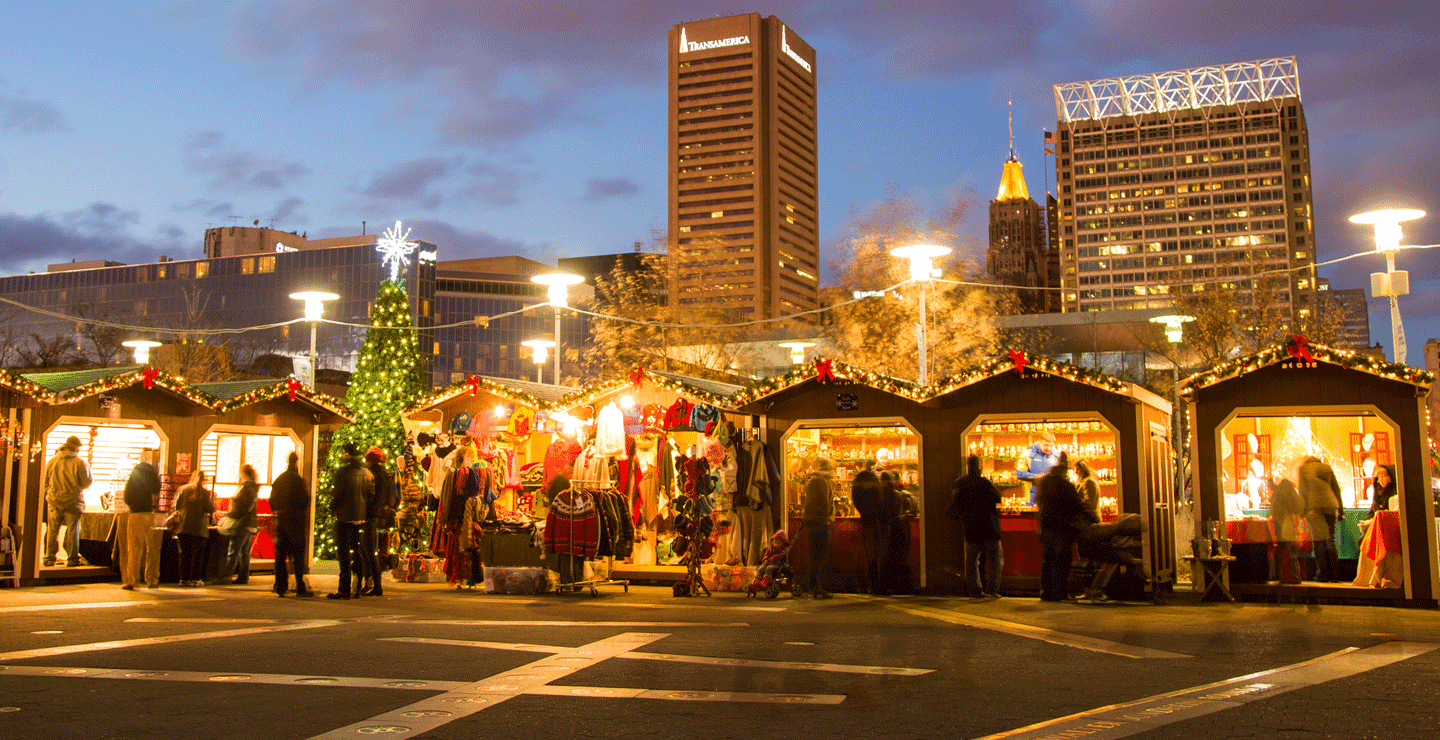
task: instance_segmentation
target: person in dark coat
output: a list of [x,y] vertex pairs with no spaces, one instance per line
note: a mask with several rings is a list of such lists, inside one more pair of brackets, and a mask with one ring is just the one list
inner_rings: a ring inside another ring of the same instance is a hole
[[289,570],[293,569],[295,577],[295,594],[299,597],[310,597],[315,594],[306,585],[304,577],[307,571],[306,540],[310,529],[311,499],[306,483],[298,471],[298,454],[292,451],[287,458],[287,468],[271,484],[270,507],[275,519],[275,583],[273,589],[282,598],[287,591]]
[[1082,499],[1076,487],[1068,478],[1068,461],[1065,454],[1061,453],[1055,466],[1038,481],[1038,516],[1039,536],[1042,546],[1041,601],[1062,602],[1068,600],[1068,579],[1073,557],[1073,546],[1080,531],[1089,521]]
[[833,597],[824,587],[824,580],[828,570],[831,528],[834,518],[834,496],[833,487],[835,475],[835,464],[827,458],[820,458],[804,489],[802,519],[810,543],[808,564],[809,576],[806,587],[816,599],[827,599]]
[[[971,454],[967,459],[967,472],[954,482],[952,503],[947,515],[962,521],[966,546],[966,587],[968,596],[973,599],[986,597],[999,599],[999,587],[1003,562],[1000,525],[997,507],[1001,500],[1000,494],[991,480],[981,475],[980,457]],[[980,565],[982,556],[986,562],[985,578],[982,582]]]
[[161,487],[161,483],[153,462],[157,452],[154,448],[144,448],[137,466],[133,468],[125,486],[123,497],[129,512],[126,534],[126,560],[122,568],[122,588],[132,590],[142,577],[150,590],[159,588],[160,548],[164,531],[157,528],[155,518]]
[[362,531],[359,555],[362,567],[362,578],[358,595],[383,596],[382,573],[379,557],[379,534],[385,509],[390,507],[393,511],[394,493],[392,478],[385,466],[386,459],[384,451],[372,446],[365,454],[366,467],[373,477],[374,495],[367,498],[365,524]]
[[179,489],[173,503],[173,509],[179,516],[179,525],[176,535],[180,559],[180,585],[191,587],[204,586],[208,560],[209,528],[216,506],[214,493],[205,486],[207,478],[205,471],[197,470],[192,475],[191,481]]
[[374,495],[373,478],[370,472],[361,465],[358,449],[350,442],[343,447],[343,465],[335,472],[330,507],[335,520],[335,538],[340,571],[337,592],[327,594],[327,598],[340,600],[352,598],[352,574],[358,576],[362,569],[359,558],[360,535],[365,522],[367,501]]
[[856,473],[851,486],[851,502],[860,518],[861,542],[866,562],[866,586],[872,594],[880,590],[881,563],[888,538],[888,528],[882,520],[880,509],[881,486],[879,478],[868,463],[864,469]]
[[880,500],[880,517],[885,528],[879,566],[879,595],[889,595],[899,592],[908,592],[911,587],[911,574],[908,561],[910,541],[910,531],[905,502],[908,497],[896,473],[885,471],[880,474],[881,495]]
[[250,464],[244,464],[241,468],[242,487],[232,498],[226,517],[237,520],[238,524],[228,543],[226,577],[234,575],[233,585],[243,585],[248,583],[250,560],[253,538],[258,528],[257,506],[259,489],[256,472]]

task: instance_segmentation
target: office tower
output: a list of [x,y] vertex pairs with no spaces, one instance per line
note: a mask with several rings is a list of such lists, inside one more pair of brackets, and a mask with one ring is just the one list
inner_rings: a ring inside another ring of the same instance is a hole
[[997,195],[989,206],[989,247],[987,253],[987,273],[1001,284],[1030,289],[1016,291],[1019,310],[1026,313],[1045,311],[1045,291],[1034,289],[1046,287],[1048,280],[1046,235],[1042,226],[1041,207],[1029,196],[1020,161],[1015,157],[1012,132],[1009,158],[1005,162]]
[[[1236,291],[1241,307],[1254,301],[1257,280],[1269,280],[1265,293],[1299,316],[1315,292],[1313,222],[1308,138],[1295,58],[1291,57],[1055,85],[1059,137],[1056,164],[1061,235],[1062,301],[1064,311],[1170,306],[1177,291],[1201,289],[1201,282],[1224,280],[1222,288]],[[1277,277],[1251,278],[1254,273],[1271,270],[1295,270]]]
[[678,24],[669,32],[669,253],[671,306],[722,310],[744,320],[780,317],[818,308],[819,273],[816,122],[816,66],[814,50],[778,19],[753,13]]

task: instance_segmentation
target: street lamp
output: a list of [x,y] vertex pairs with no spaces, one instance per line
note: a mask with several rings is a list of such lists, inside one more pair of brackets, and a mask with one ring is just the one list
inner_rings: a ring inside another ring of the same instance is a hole
[[303,379],[313,386],[316,380],[318,358],[317,353],[317,327],[323,313],[323,302],[330,300],[334,300],[340,297],[336,294],[320,291],[302,291],[289,294],[290,299],[304,301],[305,311],[304,319],[310,323],[310,349],[308,361],[308,378]]
[[925,386],[928,381],[927,337],[928,327],[928,319],[926,307],[926,292],[929,282],[939,275],[939,270],[933,266],[933,259],[951,253],[951,249],[943,246],[924,244],[912,244],[889,250],[893,256],[910,259],[910,281],[920,282],[919,312],[922,320],[916,326],[917,344],[919,355],[918,383]]
[[537,383],[543,383],[543,366],[547,357],[549,349],[556,346],[556,342],[544,339],[522,341],[520,345],[532,348],[532,357],[537,369]]
[[786,348],[790,351],[790,357],[792,364],[798,365],[803,363],[805,358],[805,349],[815,346],[815,342],[799,341],[788,341],[779,343],[779,347]]
[[549,273],[532,276],[531,281],[548,287],[547,295],[550,303],[554,309],[554,333],[556,345],[556,352],[554,362],[554,384],[559,385],[561,377],[560,373],[561,353],[561,309],[568,306],[568,286],[583,282],[584,278],[577,275],[565,273]]
[[[1181,429],[1181,417],[1179,407],[1178,385],[1179,381],[1179,368],[1177,359],[1172,357],[1172,448],[1175,479],[1174,486],[1175,492],[1182,493],[1184,484],[1183,473],[1183,463],[1184,447]],[[1196,320],[1194,316],[1175,314],[1151,317],[1150,322],[1164,325],[1166,338],[1172,346],[1172,351],[1176,351],[1174,345],[1178,345],[1183,339],[1183,324]]]
[[1395,252],[1401,248],[1399,242],[1403,235],[1400,223],[1426,216],[1425,211],[1414,209],[1384,209],[1353,215],[1348,220],[1353,223],[1373,225],[1375,234],[1376,250],[1386,256],[1386,273],[1371,273],[1372,294],[1376,297],[1388,297],[1390,303],[1394,362],[1405,365],[1407,356],[1407,346],[1398,306],[1398,296],[1408,294],[1408,271],[1395,271]]
[[133,349],[134,359],[135,363],[140,364],[148,364],[150,360],[150,349],[162,346],[162,343],[150,340],[130,340],[121,343],[122,345]]

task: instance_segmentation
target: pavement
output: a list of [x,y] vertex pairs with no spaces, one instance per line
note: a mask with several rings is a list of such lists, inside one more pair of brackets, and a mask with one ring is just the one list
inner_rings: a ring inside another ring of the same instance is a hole
[[[891,738],[1436,738],[1435,687],[1440,676],[1440,614],[1433,610],[1362,606],[1195,603],[1183,595],[1170,604],[1048,604],[1029,597],[980,602],[934,597],[749,598],[735,593],[676,599],[666,587],[602,587],[597,594],[502,596],[432,584],[386,584],[385,597],[350,600],[276,598],[265,575],[243,586],[123,591],[115,583],[0,589],[0,738],[464,738],[501,736],[666,738],[842,737]],[[321,593],[334,589],[335,577],[321,571],[310,582]]]

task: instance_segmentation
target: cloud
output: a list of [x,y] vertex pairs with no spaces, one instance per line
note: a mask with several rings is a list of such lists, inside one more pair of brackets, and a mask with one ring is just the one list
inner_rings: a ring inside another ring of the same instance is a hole
[[444,221],[421,219],[405,221],[405,226],[411,230],[411,237],[436,244],[443,259],[450,260],[484,257],[533,254],[542,251],[544,247],[528,246],[522,242],[497,236],[481,230],[458,227]]
[[27,97],[22,93],[0,94],[0,132],[18,134],[30,134],[56,132],[66,132],[72,130],[64,114],[50,102]]
[[361,188],[361,193],[367,196],[388,201],[392,204],[414,204],[432,211],[440,206],[446,198],[431,187],[449,176],[458,162],[453,160],[431,157],[392,164],[373,178],[368,184]]
[[105,259],[122,262],[147,262],[153,260],[153,247],[138,241],[124,232],[126,227],[135,222],[134,214],[103,203],[96,203],[78,210],[53,217],[47,215],[23,216],[16,214],[0,214],[0,273],[14,274],[30,271],[44,271],[46,265],[77,260]]
[[470,184],[463,190],[464,194],[482,203],[495,206],[513,206],[519,203],[518,193],[522,175],[516,170],[484,162],[478,162],[471,165],[467,170],[471,177]]
[[630,197],[638,194],[640,188],[634,181],[626,177],[616,177],[612,178],[601,178],[591,179],[587,184],[586,201],[595,202],[618,197]]
[[[271,218],[275,221],[282,221],[293,216],[304,202],[303,199],[292,197],[283,200],[275,206],[274,214]],[[297,217],[296,222],[304,223],[306,219]]]
[[225,135],[219,131],[211,129],[194,133],[183,148],[187,171],[207,178],[207,186],[213,189],[240,190],[253,189],[274,190],[284,188],[310,172],[309,168],[297,161],[287,162],[253,152],[228,147]]

